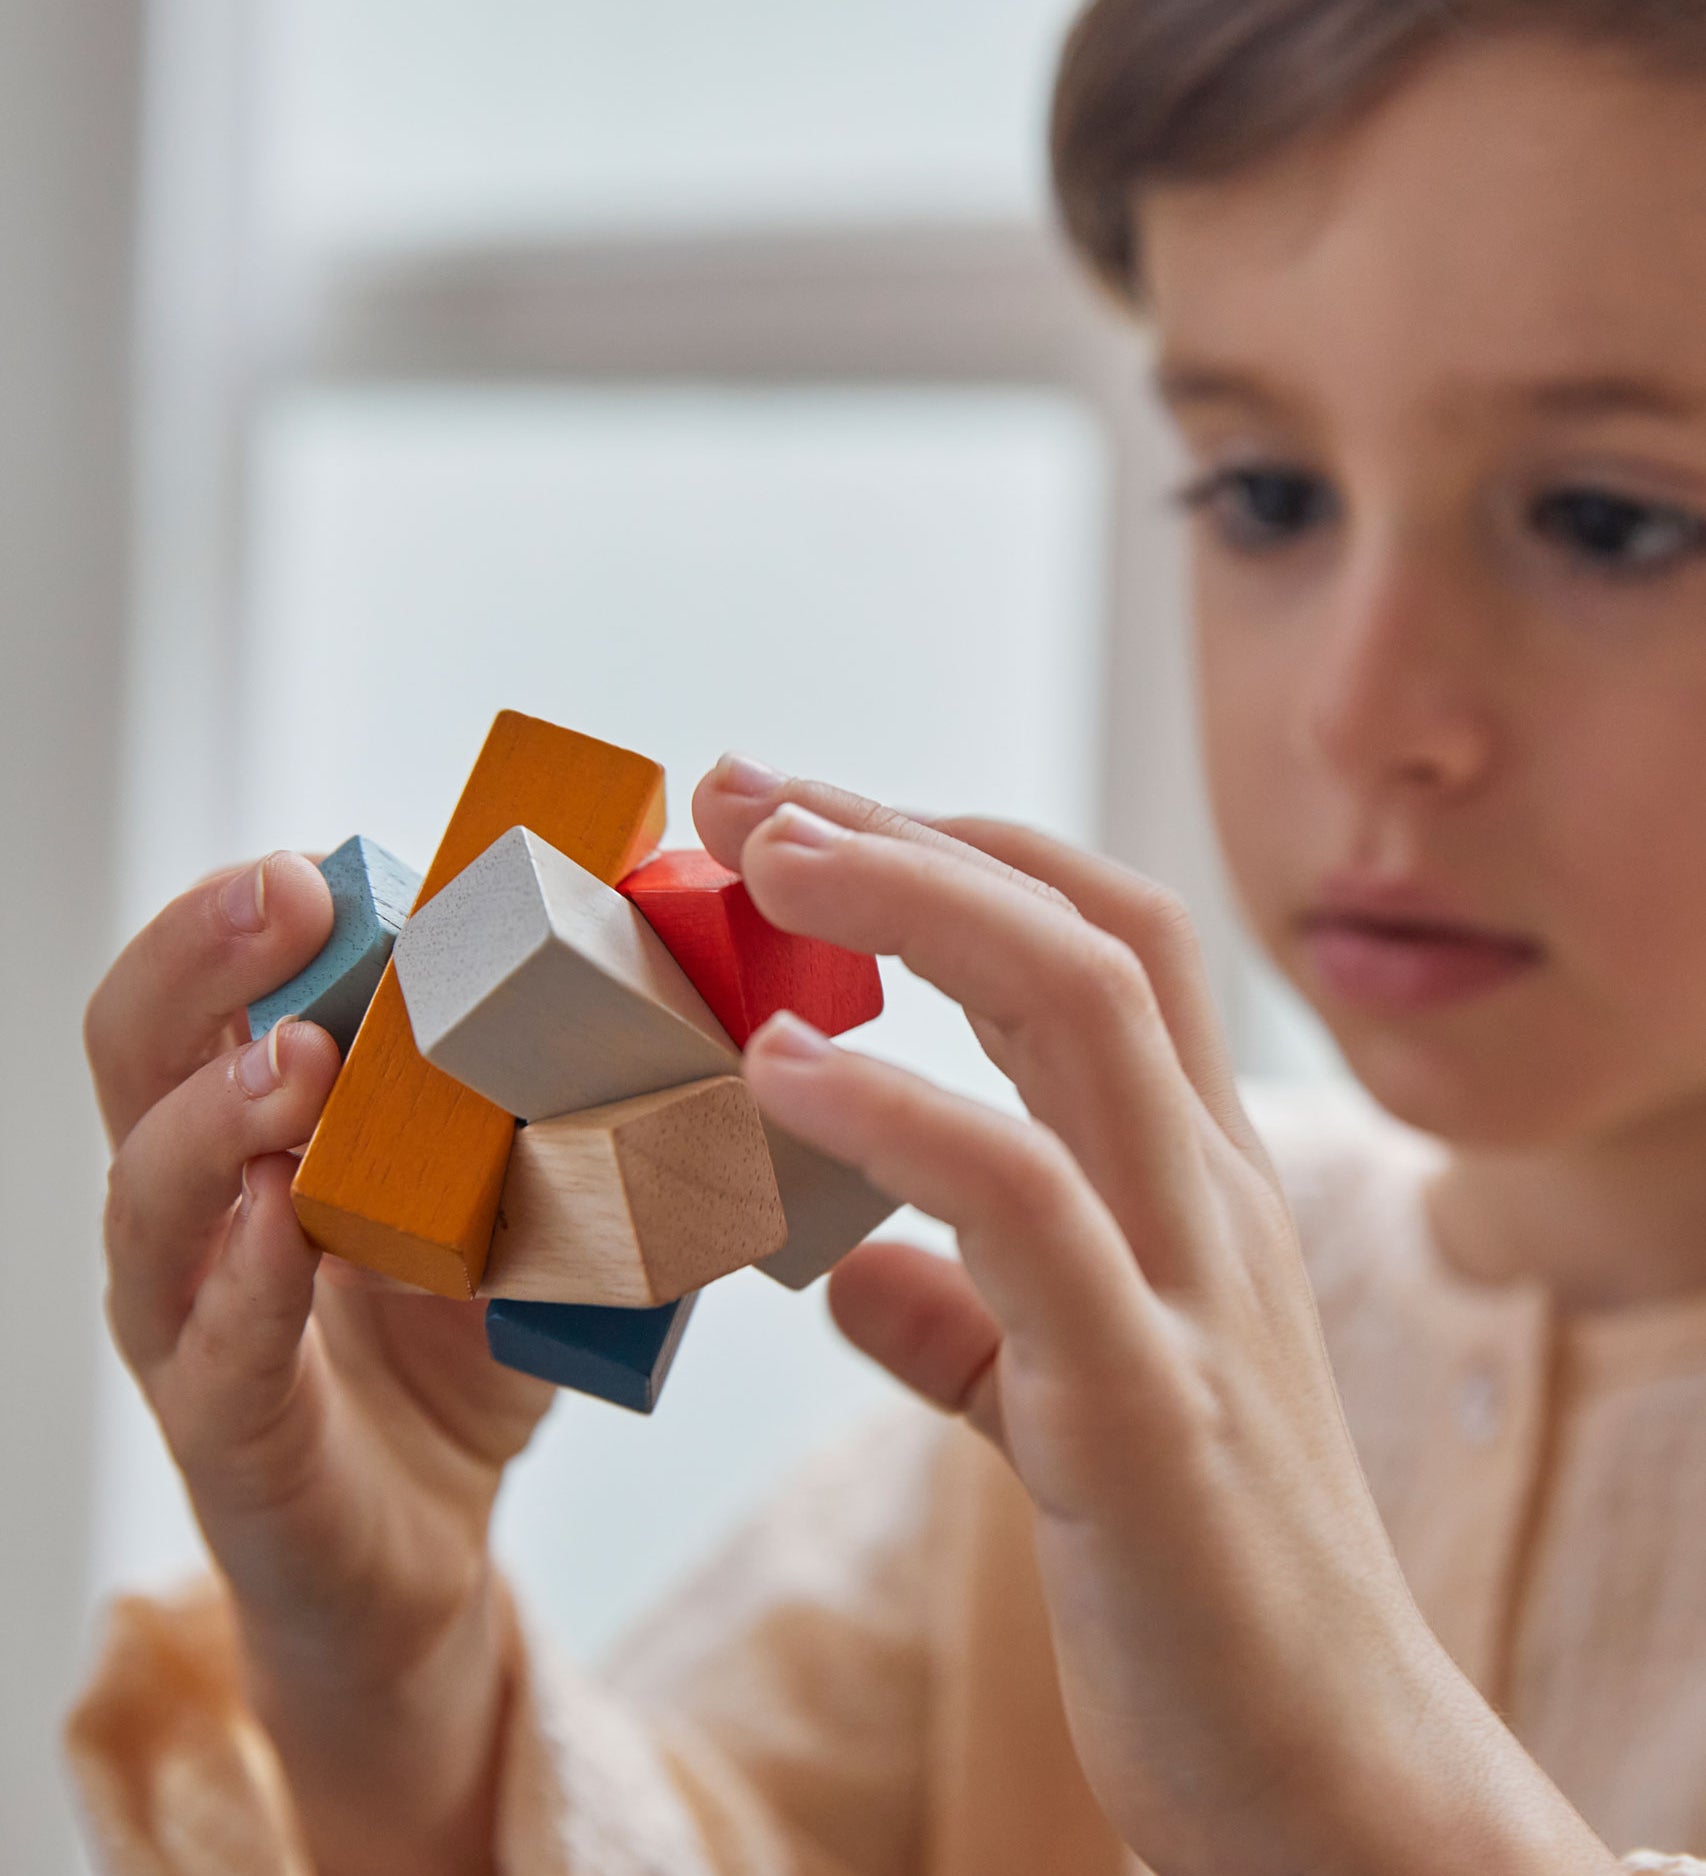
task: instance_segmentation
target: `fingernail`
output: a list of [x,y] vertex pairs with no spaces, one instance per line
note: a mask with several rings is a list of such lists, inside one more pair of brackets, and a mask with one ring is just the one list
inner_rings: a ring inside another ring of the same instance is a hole
[[733,752],[724,754],[716,766],[715,774],[718,785],[726,792],[742,797],[755,799],[768,797],[784,784],[786,777],[778,771],[752,758]]
[[238,1209],[238,1218],[246,1218],[252,1210],[254,1199],[254,1192],[250,1179],[248,1162],[241,1168],[241,1194]]
[[772,1016],[763,1026],[759,1033],[764,1051],[804,1063],[821,1061],[832,1052],[830,1043],[823,1033],[791,1012],[783,1011]]
[[288,1018],[271,1028],[265,1036],[247,1045],[236,1059],[236,1075],[245,1092],[252,1098],[264,1097],[278,1087],[282,1079],[279,1057],[279,1038]]
[[233,928],[243,933],[255,933],[263,929],[266,923],[265,900],[265,871],[268,860],[264,859],[254,867],[228,881],[221,893],[221,905],[227,919]]
[[847,838],[847,830],[794,803],[784,803],[769,819],[765,825],[776,839],[808,849],[821,850],[835,846]]

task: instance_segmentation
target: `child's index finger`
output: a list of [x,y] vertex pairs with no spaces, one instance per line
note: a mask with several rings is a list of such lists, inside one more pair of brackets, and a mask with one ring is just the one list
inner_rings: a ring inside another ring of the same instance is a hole
[[[745,850],[747,883],[761,912],[780,927],[878,956],[892,956],[966,1009],[995,1065],[1010,1077],[1030,1113],[1060,1136],[1134,1242],[1173,1241],[1172,1223],[1199,1197],[1206,1115],[1178,1057],[1141,959],[1119,939],[1082,918],[1056,891],[1032,889],[1010,870],[944,837],[929,843],[847,829],[787,800],[750,835]],[[1167,1268],[1164,1281],[1189,1281],[1194,1270]]]
[[848,831],[877,834],[952,854],[969,865],[980,866],[1072,911],[1071,902],[1052,886],[922,820],[830,784],[802,777],[786,777],[743,756],[727,755],[701,781],[693,797],[694,820],[708,851],[723,864],[739,871],[747,839],[780,807],[790,802]]

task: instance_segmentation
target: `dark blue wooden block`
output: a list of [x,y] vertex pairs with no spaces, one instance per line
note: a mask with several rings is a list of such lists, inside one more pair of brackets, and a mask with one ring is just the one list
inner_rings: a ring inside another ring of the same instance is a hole
[[641,1413],[651,1413],[682,1338],[698,1293],[691,1293],[675,1302],[652,1309],[629,1309],[496,1299],[488,1305],[485,1324],[491,1356],[505,1365],[569,1389],[589,1394]]
[[409,916],[421,877],[371,840],[356,835],[319,864],[334,897],[334,928],[325,946],[300,974],[248,1008],[252,1036],[259,1038],[287,1016],[309,1020],[329,1030],[346,1056],[380,981],[396,937]]

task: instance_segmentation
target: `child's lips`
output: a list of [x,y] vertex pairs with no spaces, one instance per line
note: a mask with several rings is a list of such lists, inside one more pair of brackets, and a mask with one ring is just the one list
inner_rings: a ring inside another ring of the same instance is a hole
[[1529,940],[1467,927],[1332,911],[1305,920],[1303,936],[1313,971],[1321,987],[1338,1001],[1385,1013],[1406,1013],[1441,1007],[1491,993],[1538,967],[1544,955],[1541,946]]

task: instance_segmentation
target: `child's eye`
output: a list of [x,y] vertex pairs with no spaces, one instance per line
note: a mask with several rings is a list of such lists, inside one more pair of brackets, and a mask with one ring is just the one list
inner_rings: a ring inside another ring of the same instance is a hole
[[1328,482],[1306,471],[1283,467],[1254,466],[1213,471],[1181,492],[1183,507],[1209,517],[1228,545],[1242,552],[1257,553],[1282,548],[1338,517],[1338,498]]
[[1603,571],[1615,574],[1650,574],[1663,572],[1692,556],[1706,553],[1706,519],[1674,506],[1585,488],[1555,491],[1538,499],[1531,512],[1531,522],[1538,533]]

